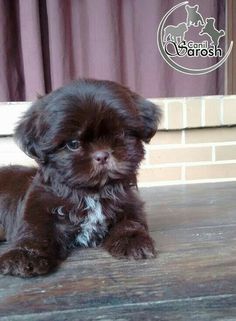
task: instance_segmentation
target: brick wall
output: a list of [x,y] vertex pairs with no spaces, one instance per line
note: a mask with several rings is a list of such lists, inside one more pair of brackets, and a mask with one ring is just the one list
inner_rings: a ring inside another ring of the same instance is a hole
[[[139,173],[138,180],[139,186],[152,186],[166,184],[178,184],[187,183],[236,180],[236,96],[215,96],[191,98],[151,99],[160,106],[163,111],[163,118],[158,133],[146,147],[146,157],[142,164]],[[1,103],[0,110],[4,111],[0,119],[0,165],[15,164],[33,165],[34,161],[29,158],[22,152],[16,146],[11,136],[15,123],[23,112],[29,107],[30,103]]]
[[164,116],[159,130],[156,136],[152,139],[151,144],[146,146],[146,158],[141,167],[139,174],[139,186],[152,186],[166,184],[175,184],[201,182],[227,181],[236,180],[236,96],[210,96],[208,97],[161,99],[152,99],[152,101],[158,104],[163,111]]

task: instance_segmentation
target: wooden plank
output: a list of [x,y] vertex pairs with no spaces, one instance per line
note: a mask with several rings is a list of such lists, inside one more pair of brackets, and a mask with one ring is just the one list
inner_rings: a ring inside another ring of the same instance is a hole
[[[220,238],[210,229],[203,230],[201,238],[204,240],[199,245],[192,237],[192,242],[188,243],[192,236],[193,231],[182,232],[178,238],[174,230],[163,238],[162,251],[156,260],[138,262],[113,259],[105,252],[100,249],[75,251],[71,257],[64,263],[57,272],[49,276],[26,280],[9,277],[0,277],[0,316],[30,313],[72,309],[100,308],[102,306],[115,306],[125,304],[133,304],[174,300],[230,294],[236,294],[236,272],[235,245],[231,246],[233,239],[235,244],[234,229],[224,228],[224,237]],[[169,250],[163,244],[168,238]],[[207,242],[209,235],[211,235],[211,239]]]
[[235,198],[236,182],[231,182],[229,183],[201,184],[189,185],[168,186],[152,188],[146,188],[141,190],[141,194],[146,203],[149,225],[152,231],[169,229],[173,229],[205,226],[215,226],[236,224],[235,205]]
[[[166,208],[175,208],[175,214],[171,211],[166,211],[169,220],[164,221],[164,212],[159,211],[156,218],[158,222],[151,233],[158,245],[160,253],[155,260],[139,261],[117,260],[101,249],[76,249],[55,273],[47,276],[30,279],[23,279],[6,276],[0,276],[0,320],[96,320],[159,320],[191,320],[204,321],[218,320],[231,321],[236,319],[236,231],[235,216],[231,210],[236,183],[213,185],[190,186],[186,189],[182,187],[157,188],[143,191],[144,198],[151,202],[156,203],[166,201]],[[209,210],[205,213],[208,219],[204,221],[204,208],[198,205],[202,202],[209,207],[215,207],[214,218]],[[227,221],[221,213],[225,201]],[[200,212],[191,211],[191,198],[193,206],[200,208]],[[187,207],[189,203],[189,212],[182,214],[183,208]],[[6,245],[1,245],[0,252],[6,251]],[[180,220],[176,220],[177,226],[172,222],[176,215]],[[218,216],[222,217],[217,223],[213,222]],[[207,201],[207,192],[211,201]],[[214,194],[216,203],[212,202]],[[198,196],[196,201],[193,195]]]
[[33,314],[10,316],[0,318],[1,321],[50,321],[54,320],[59,321],[63,321],[67,320],[74,321],[94,321],[99,320],[106,321],[110,321],[114,320],[119,321],[155,320],[164,321],[211,321],[215,320],[220,321],[235,321],[236,309],[236,295],[225,295],[223,296],[201,297],[194,299],[187,299],[179,301],[174,301],[170,300],[164,301],[146,303],[115,305],[117,306],[108,306],[96,308],[81,309],[77,308],[64,311],[60,311],[46,312],[38,314]]

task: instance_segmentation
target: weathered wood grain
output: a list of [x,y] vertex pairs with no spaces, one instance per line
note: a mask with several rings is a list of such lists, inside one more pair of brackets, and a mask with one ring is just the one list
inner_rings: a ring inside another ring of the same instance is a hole
[[212,184],[203,184],[172,186],[173,187],[166,186],[154,188],[141,189],[141,194],[146,201],[146,205],[150,227],[153,231],[169,229],[186,228],[201,226],[214,226],[221,225],[236,224],[235,206],[236,202],[235,197],[236,182],[228,182],[230,183]]
[[1,321],[29,321],[33,320],[42,321],[50,321],[54,320],[59,321],[94,321],[98,320],[107,321],[113,320],[122,321],[130,320],[129,321],[151,320],[166,321],[212,321],[214,320],[235,321],[236,310],[235,305],[236,299],[234,295],[225,295],[221,296],[202,297],[191,299],[173,300],[155,302],[132,304],[126,304],[111,306],[104,306],[97,308],[80,309],[80,308],[66,310],[33,314],[9,316],[1,318]]
[[[235,195],[236,183],[213,184],[154,188],[142,190],[143,197],[147,200],[148,216],[151,227],[152,234],[160,251],[159,255],[156,259],[144,261],[138,261],[116,260],[101,249],[76,249],[54,274],[44,277],[39,277],[27,280],[12,277],[0,276],[0,320],[59,320],[104,320],[159,320],[163,321],[168,320],[206,321],[217,320],[231,321],[236,319],[236,226]],[[0,252],[6,250],[6,245],[1,245]]]

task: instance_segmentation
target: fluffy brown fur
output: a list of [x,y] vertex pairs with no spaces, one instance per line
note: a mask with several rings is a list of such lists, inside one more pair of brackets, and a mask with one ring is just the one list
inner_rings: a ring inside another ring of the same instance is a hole
[[36,160],[39,168],[29,168],[21,166],[12,166],[0,168],[0,222],[4,227],[6,238],[10,245],[9,250],[0,257],[0,273],[28,277],[47,273],[56,267],[69,253],[71,248],[78,246],[102,246],[114,256],[120,258],[127,257],[137,259],[153,258],[156,254],[154,243],[149,234],[142,203],[135,188],[137,170],[144,155],[144,142],[148,143],[156,131],[160,116],[158,107],[116,82],[85,79],[76,81],[53,92],[35,102],[22,118],[15,130],[15,139],[25,153]]

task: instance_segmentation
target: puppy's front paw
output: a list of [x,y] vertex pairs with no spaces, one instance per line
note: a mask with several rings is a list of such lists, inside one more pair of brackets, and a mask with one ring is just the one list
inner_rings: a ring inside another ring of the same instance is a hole
[[50,262],[49,258],[44,257],[29,251],[21,249],[13,249],[3,254],[0,258],[0,273],[23,277],[30,277],[38,275],[46,274],[50,271],[52,267],[52,263]]
[[136,233],[138,234],[123,236],[119,239],[109,241],[105,243],[105,247],[110,253],[112,255],[119,258],[123,258],[144,259],[155,258],[157,254],[157,252],[155,248],[154,242],[148,234],[140,233]]

